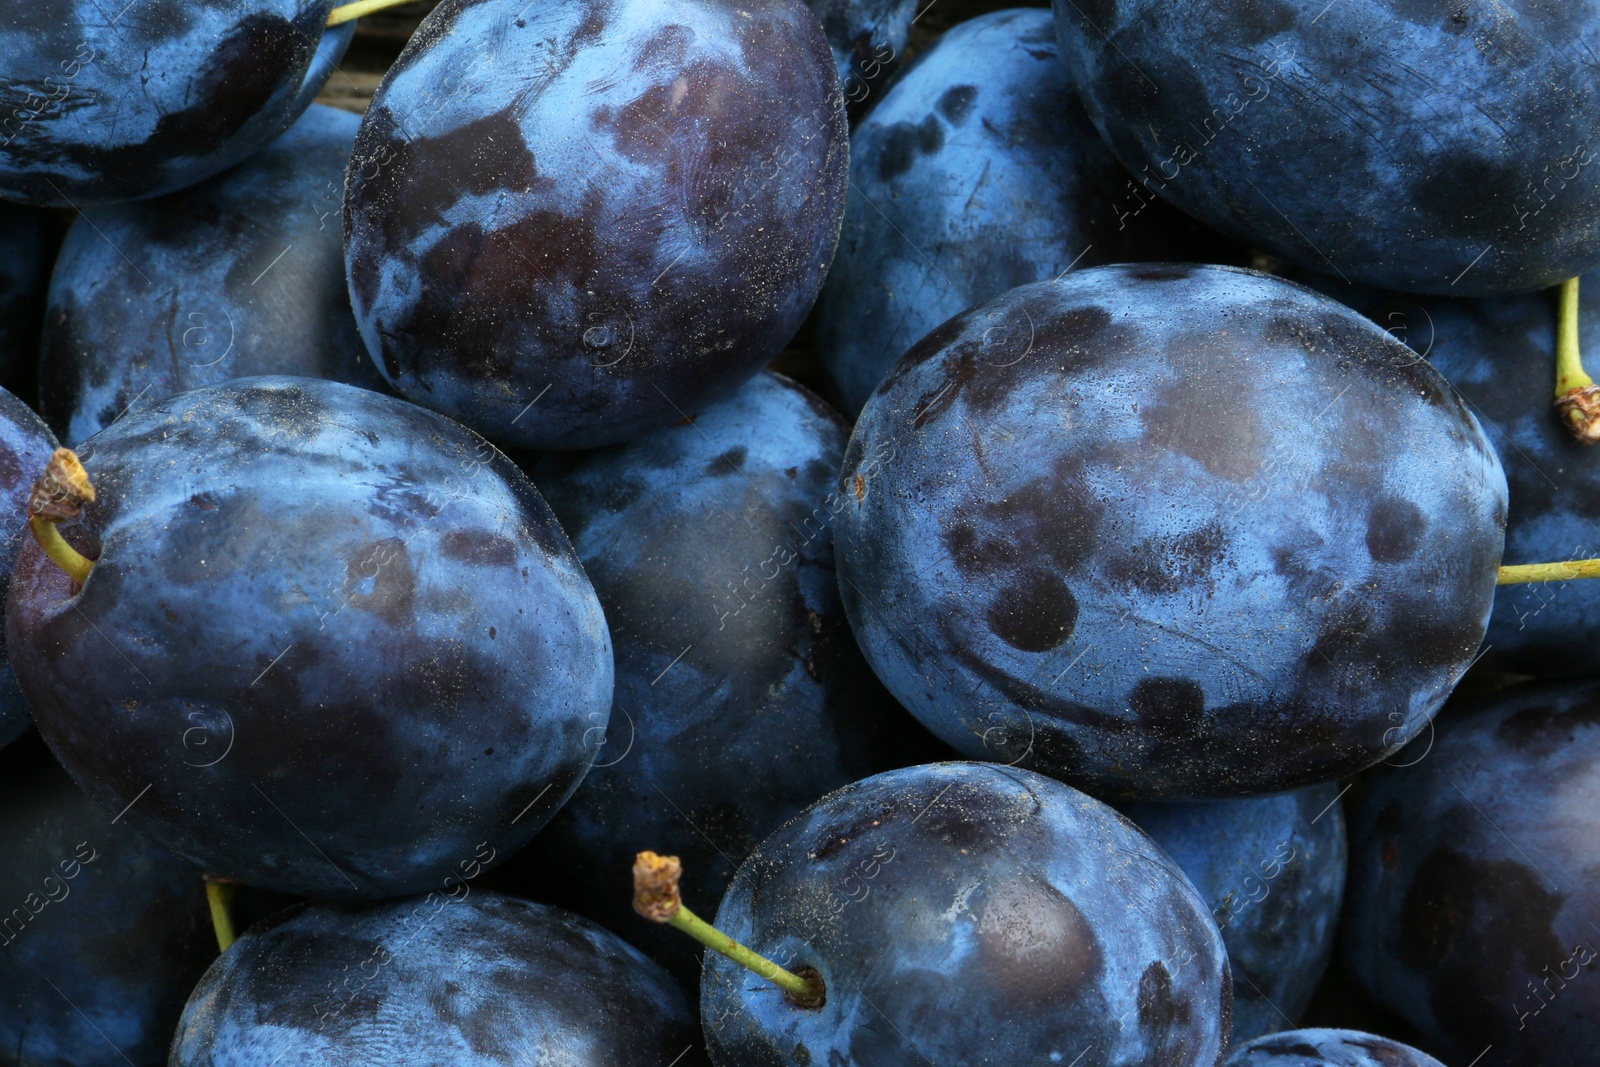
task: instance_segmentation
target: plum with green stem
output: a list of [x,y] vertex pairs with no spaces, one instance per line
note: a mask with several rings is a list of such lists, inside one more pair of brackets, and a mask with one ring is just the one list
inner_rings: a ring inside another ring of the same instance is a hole
[[1502,465],[1473,415],[1437,371],[1370,320],[1306,288],[1255,272],[1219,266],[1141,264],[1093,268],[1014,290],[948,321],[908,351],[866,404],[845,457],[836,548],[843,600],[867,659],[903,705],[963,755],[1016,761],[1109,797],[1200,800],[1280,791],[1337,778],[1377,762],[1420,733],[1480,649],[1497,584],[1599,574],[1595,561],[1501,566],[1507,493]]
[[943,1063],[977,1066],[1028,1063],[1158,1063],[1181,1067],[1213,1067],[1228,1041],[1231,996],[1227,956],[1206,904],[1173,861],[1137,827],[1102,803],[1042,775],[992,764],[939,763],[886,772],[824,796],[748,857],[722,900],[714,928],[681,906],[675,859],[642,853],[635,868],[636,908],[647,918],[676,926],[710,947],[702,983],[701,1014],[711,1059],[719,1067],[771,1067],[801,1063],[872,1067]]
[[382,897],[433,888],[467,863],[486,864],[524,845],[576,787],[594,758],[590,730],[607,722],[612,686],[611,646],[602,610],[563,533],[533,486],[512,462],[470,431],[420,407],[374,392],[314,378],[242,378],[179,395],[124,418],[90,440],[83,463],[62,449],[36,489],[32,540],[25,540],[8,607],[7,634],[21,684],[42,734],[77,781],[105,807],[211,872],[256,886],[316,897]]

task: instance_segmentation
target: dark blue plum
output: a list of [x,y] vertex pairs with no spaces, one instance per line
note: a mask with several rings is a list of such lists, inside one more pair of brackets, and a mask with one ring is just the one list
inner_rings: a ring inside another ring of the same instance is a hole
[[348,303],[339,217],[344,172],[360,119],[347,112],[315,104],[280,139],[242,165],[189,190],[156,199],[88,210],[73,224],[58,259],[51,286],[40,378],[42,412],[72,445],[104,429],[127,411],[141,409],[182,391],[248,375],[290,374],[333,379],[376,389],[387,388],[366,353]]
[[892,693],[933,731],[965,754],[1032,766],[1102,795],[1150,799],[1218,798],[1278,791],[1329,780],[1372,764],[1420,733],[1479,648],[1493,600],[1506,505],[1505,476],[1481,429],[1449,385],[1404,345],[1349,309],[1304,287],[1229,267],[1103,266],[1017,289],[946,323],[913,347],[880,386],[857,422],[841,476],[848,498],[835,534],[843,600],[865,654]]
[[616,681],[609,741],[580,789],[513,865],[530,875],[519,887],[621,930],[692,989],[699,986],[701,951],[678,931],[636,921],[627,874],[638,851],[661,848],[683,858],[688,899],[715,902],[742,860],[766,837],[819,796],[876,771],[934,758],[940,746],[884,692],[860,654],[839,601],[832,546],[834,514],[844,505],[834,489],[848,431],[839,416],[806,390],[776,375],[763,374],[695,420],[609,449],[573,456],[554,454],[527,468],[568,534],[601,600],[615,644]]
[[835,58],[838,74],[850,106],[864,109],[874,103],[871,99],[897,68],[905,50],[911,24],[917,13],[918,0],[805,0],[820,21]]
[[1090,114],[1119,158],[1152,190],[1207,223],[1282,258],[1356,282],[1405,291],[1474,296],[1534,291],[1600,266],[1600,160],[1594,155],[1593,132],[1600,124],[1600,82],[1594,78],[1594,55],[1600,47],[1600,0],[1459,0],[1339,0],[1305,3],[1271,0],[1054,0],[1064,55]]
[[239,4],[191,3],[184,0],[140,0],[108,6],[85,0],[51,0],[42,4],[9,0],[0,9],[0,55],[5,57],[0,83],[0,197],[35,204],[72,207],[159,195],[189,186],[240,162],[273,140],[302,113],[332,72],[354,34],[353,22],[330,30],[325,25],[334,0],[251,0]]
[[1444,1067],[1439,1061],[1413,1048],[1383,1037],[1349,1030],[1309,1029],[1286,1032],[1260,1038],[1234,1050],[1226,1062],[1226,1067]]
[[800,0],[446,0],[433,10],[382,82],[364,120],[349,171],[344,223],[350,288],[361,333],[387,379],[406,397],[459,419],[495,440],[526,448],[585,448],[617,443],[686,418],[729,396],[776,355],[797,330],[819,291],[837,241],[848,174],[848,142],[840,83],[820,24]]
[[1108,152],[1072,94],[1049,11],[1015,9],[983,15],[948,30],[888,92],[852,135],[851,185],[839,250],[819,304],[816,345],[850,412],[857,412],[891,366],[912,344],[948,318],[1011,288],[1060,275],[1069,268],[1121,261],[1187,259],[1182,216],[1137,187]]
[[0,385],[15,392],[19,390],[19,381],[33,379],[41,329],[44,319],[45,296],[55,244],[51,236],[52,220],[45,210],[0,202]]
[[163,1064],[182,1006],[197,979],[217,955],[200,870],[162,849],[99,807],[73,783],[35,736],[0,753],[0,932],[0,1061],[13,1067],[153,1067]]
[[[1505,555],[1507,563],[1532,563],[1600,557],[1600,457],[1576,441],[1551,408],[1555,314],[1552,299],[1542,294],[1468,300],[1437,297],[1407,297],[1316,279],[1309,283],[1367,315],[1430,362],[1456,388],[1485,429],[1505,469],[1510,493]],[[1600,674],[1600,582],[1569,581],[1506,585],[1497,590],[1482,662],[1488,668],[1522,675]],[[1580,340],[1590,352],[1600,351],[1600,274],[1591,274],[1580,283]]]
[[1600,831],[1600,682],[1533,682],[1448,705],[1436,735],[1418,739],[1370,790],[1352,818],[1350,883],[1341,935],[1345,966],[1367,994],[1417,1028],[1417,1045],[1450,1063],[1486,1067],[1580,1067],[1594,1062],[1594,1036],[1600,1028],[1600,891],[1595,879]]
[[[13,564],[25,538],[32,539],[26,534],[32,485],[56,446],[56,441],[43,421],[21,401],[0,388],[0,604],[9,596]],[[32,725],[29,708],[19,687],[15,671],[6,653],[6,641],[0,636],[0,747],[12,741]]]
[[1297,1023],[1306,1010],[1331,957],[1345,881],[1347,852],[1345,825],[1336,785],[1321,785],[1285,794],[1203,803],[1136,803],[1121,809],[1158,843],[1184,871],[1210,906],[1228,954],[1233,980],[1233,1041],[1238,1044]]
[[482,867],[525,844],[576,787],[595,755],[587,731],[605,724],[613,686],[610,643],[600,605],[564,535],[527,477],[479,437],[431,412],[378,393],[313,378],[245,378],[185,393],[116,422],[81,451],[98,497],[62,534],[97,561],[80,591],[28,537],[18,559],[6,624],[13,662],[41,733],[77,781],[106,807],[196,864],[252,885],[311,897],[375,897],[436,888],[465,866]]
[[717,912],[717,927],[784,966],[815,969],[827,989],[821,1008],[799,1007],[774,988],[718,955],[707,954],[701,1012],[712,1061],[721,1067],[774,1067],[810,1063],[835,1067],[894,1067],[908,1065],[1123,1064],[1213,1067],[1228,1041],[1230,995],[1226,954],[1205,902],[1164,852],[1125,818],[1077,790],[1028,771],[989,764],[943,763],[892,771],[853,784],[822,799],[761,845],[741,868]]
[[303,904],[255,925],[207,971],[186,1006],[172,1049],[169,1067],[347,1067],[354,1064],[417,1064],[432,1067],[699,1067],[706,1062],[692,1011],[669,977],[618,936],[565,911],[498,894],[429,897],[365,905]]

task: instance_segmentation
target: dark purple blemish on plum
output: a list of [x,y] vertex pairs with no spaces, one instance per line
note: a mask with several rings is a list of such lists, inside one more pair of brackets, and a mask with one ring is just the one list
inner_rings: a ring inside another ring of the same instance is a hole
[[1419,507],[1411,501],[1391,496],[1380,499],[1369,514],[1366,538],[1366,543],[1370,556],[1376,563],[1399,563],[1411,559],[1422,545],[1428,526],[1427,520]]
[[1063,580],[1055,572],[1033,567],[1011,581],[992,602],[986,616],[990,631],[1018,650],[1038,653],[1058,647],[1070,638],[1074,632],[1078,614],[1077,601]]

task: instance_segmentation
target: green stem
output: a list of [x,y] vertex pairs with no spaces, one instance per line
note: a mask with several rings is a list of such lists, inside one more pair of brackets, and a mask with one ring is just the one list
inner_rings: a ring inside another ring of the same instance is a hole
[[1558,290],[1558,311],[1556,335],[1556,376],[1555,397],[1560,399],[1575,389],[1580,389],[1594,384],[1591,376],[1586,373],[1582,363],[1578,321],[1579,301],[1579,279],[1575,277],[1562,282]]
[[218,880],[207,874],[205,882],[207,898],[214,930],[220,952],[226,952],[237,939],[231,911],[231,906],[238,887],[236,883]]
[[667,920],[667,924],[685,933],[701,943],[777,986],[801,1004],[817,1000],[817,991],[814,983],[781,967],[767,958],[731,938],[680,904],[673,916]]
[[1554,405],[1558,417],[1578,444],[1588,445],[1600,444],[1600,388],[1583,368],[1579,332],[1579,280],[1571,277],[1559,287],[1556,335],[1556,381]]
[[1501,566],[1498,571],[1497,585],[1581,579],[1600,578],[1600,558],[1573,561]]
[[94,563],[73,548],[61,535],[55,523],[39,515],[34,515],[30,520],[30,525],[37,540],[48,558],[64,571],[80,586],[86,581]]
[[357,2],[340,5],[331,11],[327,26],[331,27],[389,8],[404,5],[412,0],[357,0]]
[[634,909],[646,918],[672,926],[783,990],[794,1003],[802,1007],[819,1007],[825,1002],[825,990],[820,976],[808,977],[793,973],[730,937],[700,918],[681,903],[678,883],[681,876],[681,865],[677,857],[662,856],[646,851],[638,854],[634,868],[635,892]]
[[30,526],[36,539],[47,556],[81,587],[94,564],[63,539],[55,524],[80,517],[84,506],[95,500],[93,487],[76,454],[70,450],[58,448],[54,451],[43,472],[33,485],[29,502]]

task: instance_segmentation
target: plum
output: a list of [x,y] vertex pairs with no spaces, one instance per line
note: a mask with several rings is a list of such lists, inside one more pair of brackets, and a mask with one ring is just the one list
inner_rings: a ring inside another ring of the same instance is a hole
[[1133,803],[1121,808],[1178,864],[1210,906],[1228,954],[1233,980],[1233,1040],[1236,1045],[1296,1023],[1308,1006],[1332,954],[1346,874],[1346,830],[1337,787],[1329,784],[1269,796],[1197,803]]
[[1600,174],[1590,141],[1600,121],[1600,86],[1592,71],[1600,39],[1600,0],[1458,0],[1453,3],[1381,0],[1292,3],[1281,0],[1054,0],[1062,51],[1090,115],[1114,151],[1146,188],[1237,238],[1304,267],[1387,289],[1468,296],[1534,291],[1600,267]]
[[842,96],[831,54],[815,17],[800,0],[687,0],[669,5],[650,0],[444,0],[426,19],[379,87],[361,128],[348,176],[345,227],[350,292],[362,335],[385,377],[406,397],[459,419],[496,441],[527,448],[583,448],[615,443],[679,421],[730,395],[774,357],[797,330],[822,285],[837,240],[848,177],[848,146]]
[[839,77],[850,105],[864,109],[871,104],[871,96],[894,72],[905,49],[911,25],[917,14],[918,0],[806,0],[820,22],[834,55]]
[[186,390],[233,378],[265,374],[290,374],[331,379],[386,390],[362,343],[347,299],[339,218],[344,172],[359,123],[357,115],[314,104],[281,138],[240,166],[197,186],[161,198],[89,210],[70,229],[52,278],[40,376],[42,412],[70,446],[90,437],[125,413]]
[[1350,1030],[1308,1029],[1265,1036],[1233,1049],[1224,1067],[1444,1067],[1437,1060],[1413,1048],[1383,1037]]
[[354,33],[354,23],[326,28],[334,0],[250,0],[236,4],[197,4],[176,0],[138,0],[109,7],[84,0],[53,0],[43,3],[8,0],[0,10],[0,54],[6,60],[0,84],[0,198],[42,205],[73,207],[159,195],[189,186],[241,161],[273,140],[305,110],[336,66]]
[[1352,818],[1350,881],[1342,937],[1343,961],[1362,989],[1419,1030],[1417,1045],[1449,1062],[1487,1067],[1576,1067],[1593,1062],[1593,1039],[1600,1021],[1600,893],[1594,878],[1600,835],[1600,682],[1548,681],[1520,685],[1447,705],[1436,734],[1418,739],[1372,787]]
[[[1549,405],[1555,317],[1550,299],[1544,294],[1472,299],[1404,295],[1344,285],[1330,279],[1308,278],[1307,283],[1362,312],[1429,361],[1456,389],[1483,426],[1506,471],[1510,503],[1506,527],[1506,556],[1515,560],[1580,560],[1600,556],[1600,472],[1593,454],[1575,440]],[[1525,675],[1572,675],[1600,673],[1600,582],[1517,583],[1497,590],[1482,661],[1485,668]],[[1591,350],[1600,349],[1600,275],[1588,275],[1581,288],[1580,337]]]
[[172,1048],[169,1067],[327,1067],[414,1062],[432,1067],[543,1067],[700,1067],[705,1062],[693,1014],[671,978],[614,934],[559,909],[497,894],[440,894],[376,904],[311,904],[290,908],[254,926],[204,974],[185,1009]]
[[187,995],[216,954],[200,871],[112,817],[76,787],[36,737],[31,736],[0,753],[0,895],[0,1060],[12,1067],[153,1067],[166,1063],[166,1049]]
[[612,689],[611,648],[600,605],[570,546],[538,493],[512,462],[470,431],[413,404],[336,382],[259,376],[189,391],[126,417],[91,439],[83,451],[95,496],[63,534],[95,562],[80,587],[30,538],[19,555],[6,622],[14,666],[40,731],[75,779],[101,803],[179,854],[221,875],[260,887],[316,897],[374,897],[419,891],[486,866],[524,844],[574,790],[595,755],[588,731],[605,725]]
[[1016,289],[937,328],[902,358],[862,411],[845,458],[836,548],[843,601],[867,659],[900,702],[963,754],[1032,766],[1102,795],[1150,799],[1218,798],[1278,791],[1329,780],[1374,763],[1422,731],[1479,648],[1492,604],[1503,542],[1507,486],[1498,460],[1478,424],[1449,385],[1410,349],[1352,310],[1302,287],[1245,269],[1168,264],[1098,267]]
[[744,858],[780,825],[823,794],[876,771],[933,758],[937,743],[887,695],[860,655],[839,601],[832,551],[833,516],[842,504],[834,489],[848,431],[840,418],[814,395],[782,377],[765,372],[690,424],[661,430],[624,445],[579,455],[549,454],[527,468],[575,546],[605,610],[615,647],[616,679],[609,741],[580,789],[512,865],[530,879],[514,883],[538,899],[567,906],[622,931],[691,988],[699,987],[700,952],[682,935],[635,924],[623,875],[642,846],[667,845],[684,859],[690,896],[713,901]]
[[1096,1063],[1213,1067],[1227,1042],[1230,998],[1226,955],[1206,905],[1185,876],[1149,838],[1107,806],[1063,784],[1027,771],[989,764],[941,763],[886,772],[824,797],[760,846],[741,867],[717,911],[717,928],[784,966],[809,969],[826,992],[823,1004],[805,1007],[720,955],[707,955],[700,1008],[712,1061],[720,1067],[763,1067],[811,1063],[842,1067],[942,1064]]
[[[34,480],[56,447],[56,441],[44,422],[21,401],[4,389],[0,389],[0,604],[9,596],[13,564],[25,536],[30,496]],[[6,641],[0,635],[0,747],[12,741],[31,725],[31,717],[6,650]]]
[[839,250],[818,305],[816,346],[850,413],[857,413],[884,374],[910,346],[949,317],[1019,285],[1057,276],[1072,267],[1135,260],[1222,258],[1224,242],[1187,241],[1194,227],[1148,192],[1124,204],[1137,187],[1106,149],[1075,98],[1060,57],[1050,14],[1038,9],[1014,9],[986,14],[951,28],[893,85],[851,136],[851,184]]

